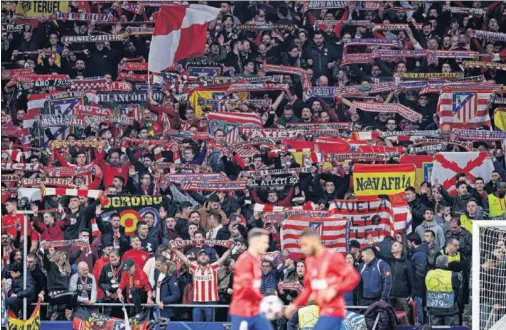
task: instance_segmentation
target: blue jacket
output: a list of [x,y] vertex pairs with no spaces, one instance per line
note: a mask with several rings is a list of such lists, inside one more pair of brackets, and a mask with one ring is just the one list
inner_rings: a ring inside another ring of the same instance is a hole
[[261,291],[262,295],[265,295],[266,290],[270,289],[274,289],[277,290],[277,286],[280,279],[283,275],[283,269],[281,266],[280,270],[273,270],[266,275],[262,275],[261,284]]
[[27,276],[27,282],[26,289],[23,290],[23,277],[21,276],[17,278],[16,279],[12,278],[12,282],[10,292],[16,294],[20,302],[22,298],[27,298],[27,301],[29,304],[33,302],[35,298],[35,283],[30,273],[28,271]]
[[[181,295],[181,291],[178,285],[177,277],[173,274],[164,278],[161,283],[160,294],[160,300],[165,304],[173,304],[177,303]],[[166,318],[170,318],[174,317],[175,313],[174,308],[170,307],[164,307],[164,309],[160,311],[160,316]],[[158,270],[155,270],[154,276],[155,284],[158,280],[160,274]]]
[[349,291],[343,294],[344,301],[345,299],[346,306],[351,306],[355,305],[354,302],[354,293],[353,291]]
[[427,272],[428,262],[428,258],[429,252],[427,244],[422,244],[413,250],[410,254],[409,259],[413,265],[414,287],[413,292],[415,296],[420,297],[424,297],[425,293],[425,277]]
[[376,298],[380,297],[382,300],[387,301],[391,288],[391,273],[390,266],[384,261],[380,259],[374,258],[369,264],[361,263],[359,267],[359,271],[361,275],[362,283],[362,290],[359,290],[359,296],[365,298]]

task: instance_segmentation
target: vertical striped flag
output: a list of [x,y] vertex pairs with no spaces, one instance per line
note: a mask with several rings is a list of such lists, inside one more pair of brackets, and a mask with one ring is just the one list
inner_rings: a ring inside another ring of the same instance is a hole
[[438,105],[438,112],[440,119],[440,125],[448,124],[453,128],[472,128],[477,127],[479,128],[485,125],[490,126],[491,122],[488,106],[491,96],[491,90],[479,90],[465,91],[459,90],[443,89],[439,98]]

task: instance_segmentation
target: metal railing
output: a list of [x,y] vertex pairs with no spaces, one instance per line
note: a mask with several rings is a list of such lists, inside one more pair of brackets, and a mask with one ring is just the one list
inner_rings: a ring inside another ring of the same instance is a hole
[[[167,304],[163,307],[182,308],[206,307],[213,308],[228,308],[231,306],[227,304],[204,304],[206,305],[200,304]],[[124,305],[120,303],[95,303],[91,306],[105,307],[109,306],[116,307],[120,307]],[[370,306],[345,306],[346,309],[366,309]],[[134,303],[125,303],[124,306],[134,306]],[[42,302],[41,305],[50,305],[46,302]],[[149,307],[148,304],[140,304],[144,307]],[[35,307],[38,303],[32,303]],[[85,305],[81,305],[84,307],[90,307]],[[156,307],[154,304],[150,307]]]
[[[215,322],[215,315],[216,309],[223,308],[227,308],[227,309],[231,306],[227,304],[204,304],[206,305],[200,304],[167,304],[163,307],[176,308],[213,308],[213,314],[212,312],[213,317],[212,322]],[[124,303],[126,304],[118,303],[95,303],[91,306],[85,305],[80,305],[80,307],[87,307],[91,308],[96,307],[100,307],[101,312],[103,312],[103,307],[116,307],[121,308],[123,305],[127,307],[132,307],[135,305],[132,303]],[[368,308],[370,306],[346,306],[345,309],[358,309],[363,310]],[[40,306],[47,306],[50,304],[44,301]],[[142,307],[150,307],[148,304],[141,304]],[[157,305],[152,305],[151,307],[157,307]],[[33,306],[37,305],[36,303],[32,303]]]

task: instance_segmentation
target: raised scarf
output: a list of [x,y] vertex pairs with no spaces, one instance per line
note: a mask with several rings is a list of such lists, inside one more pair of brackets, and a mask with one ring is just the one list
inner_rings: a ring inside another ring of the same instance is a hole
[[370,112],[391,113],[396,113],[409,120],[412,122],[418,122],[422,119],[422,115],[409,108],[405,106],[400,104],[384,103],[375,103],[357,102],[353,102],[350,110],[360,109],[364,111]]
[[306,70],[300,68],[284,66],[276,65],[266,64],[263,66],[263,70],[267,73],[267,72],[271,72],[287,74],[293,74],[299,76],[299,78],[301,82],[302,88],[305,93],[308,91],[311,86],[311,81],[308,76]]
[[106,143],[105,141],[87,140],[73,140],[75,141],[67,140],[52,140],[49,145],[50,150],[54,150],[57,149],[74,147],[87,148],[101,148],[103,149],[105,147]]
[[44,241],[40,242],[40,245],[41,249],[58,248],[65,248],[74,246],[77,247],[85,247],[89,248],[89,242],[83,239],[74,239],[72,240],[68,240],[48,241]]
[[242,180],[232,181],[228,180],[226,181],[214,181],[204,182],[196,181],[186,182],[182,184],[183,190],[192,191],[232,191],[247,190],[247,180]]
[[43,185],[47,187],[48,186],[63,187],[71,187],[73,184],[73,180],[71,177],[67,178],[57,178],[45,177],[43,178],[22,178],[20,184],[21,182],[21,186],[26,187],[31,187]]
[[506,33],[488,31],[476,30],[472,29],[468,29],[468,35],[472,38],[476,38],[481,40],[498,41],[505,42],[506,40]]
[[98,165],[90,164],[91,165],[77,166],[65,166],[61,167],[45,166],[44,170],[47,176],[52,177],[71,177],[75,176],[94,175],[102,175],[102,170]]
[[477,68],[494,69],[504,71],[506,71],[506,64],[504,63],[487,62],[477,61],[465,61],[464,63],[464,67],[467,68]]
[[41,188],[41,196],[73,196],[91,198],[95,199],[99,199],[103,196],[103,191],[101,190],[78,189],[72,188],[51,188],[45,187],[47,188]]

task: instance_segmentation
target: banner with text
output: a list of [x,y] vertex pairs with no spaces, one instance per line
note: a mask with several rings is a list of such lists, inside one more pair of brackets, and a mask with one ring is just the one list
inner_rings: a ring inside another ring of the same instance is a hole
[[142,220],[148,220],[151,216],[154,221],[153,227],[157,227],[160,222],[160,215],[159,210],[163,203],[163,196],[112,196],[103,199],[102,204],[104,212],[102,216],[103,220],[108,220],[113,213],[118,213],[120,216],[120,224],[125,227],[125,233],[129,235],[133,234],[137,227],[137,223]]
[[353,181],[354,191],[357,196],[376,196],[381,194],[392,195],[404,192],[404,189],[415,184],[415,166],[412,164],[390,164],[386,165],[382,164],[355,164],[353,171]]

